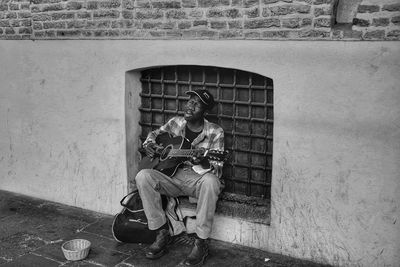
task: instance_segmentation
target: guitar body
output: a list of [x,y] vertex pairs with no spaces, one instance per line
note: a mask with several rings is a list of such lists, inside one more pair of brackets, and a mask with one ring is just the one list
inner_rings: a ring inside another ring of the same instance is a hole
[[140,162],[138,167],[139,171],[143,169],[154,169],[159,171],[170,177],[174,175],[177,169],[186,159],[181,157],[168,157],[168,154],[171,149],[191,149],[191,144],[187,140],[180,136],[174,137],[167,133],[163,133],[156,137],[156,143],[164,148],[158,157],[152,158],[147,156],[143,158]]

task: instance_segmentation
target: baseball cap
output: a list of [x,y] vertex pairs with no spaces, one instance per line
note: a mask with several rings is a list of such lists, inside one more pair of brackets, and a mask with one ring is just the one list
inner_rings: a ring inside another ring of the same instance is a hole
[[213,96],[208,90],[204,89],[196,89],[192,91],[187,91],[186,94],[191,95],[197,95],[204,104],[205,104],[208,109],[212,109],[214,105],[214,100]]

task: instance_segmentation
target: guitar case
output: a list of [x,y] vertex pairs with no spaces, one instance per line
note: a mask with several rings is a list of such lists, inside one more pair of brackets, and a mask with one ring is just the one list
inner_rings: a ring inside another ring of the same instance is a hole
[[[123,197],[120,203],[123,207],[122,211],[114,216],[112,227],[112,233],[115,240],[119,242],[128,243],[146,243],[148,244],[153,243],[156,237],[156,231],[149,230],[147,221],[139,194],[136,190]],[[182,215],[178,207],[180,201],[176,198],[162,196],[162,204],[166,214],[167,222],[169,226],[170,234],[174,236],[178,235],[186,230]]]
[[153,243],[156,237],[156,231],[149,230],[148,227],[147,219],[145,215],[139,193],[136,191],[130,193],[123,198],[120,203],[123,208],[121,212],[115,215],[113,220],[112,227],[112,232],[113,236],[118,242],[129,243]]

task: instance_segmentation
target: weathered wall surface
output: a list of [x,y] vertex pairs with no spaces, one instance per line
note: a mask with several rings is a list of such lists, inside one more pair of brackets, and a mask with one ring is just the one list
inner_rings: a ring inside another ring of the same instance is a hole
[[[400,243],[399,209],[400,203],[400,142],[400,63],[400,48],[397,42],[261,42],[239,41],[1,41],[0,46],[1,71],[0,79],[0,189],[7,190],[107,213],[119,211],[119,201],[127,186],[125,125],[136,127],[125,123],[125,104],[129,119],[137,118],[138,96],[140,88],[133,74],[126,81],[126,71],[151,66],[177,64],[195,64],[237,68],[258,73],[274,79],[274,145],[271,226],[255,225],[229,218],[216,218],[220,222],[226,222],[225,227],[217,226],[213,235],[217,238],[228,232],[230,241],[289,255],[342,266],[398,266]],[[136,88],[126,95],[125,83]],[[135,136],[130,136],[127,141],[134,142]]]
[[[300,39],[313,40],[317,39],[330,40],[400,40],[399,18],[400,14],[400,3],[396,0],[364,0],[358,8],[359,1],[354,5],[345,6],[352,9],[351,12],[337,13],[335,7],[338,2],[341,7],[349,0],[342,0],[104,0],[100,1],[82,0],[3,0],[0,4],[0,39],[163,39]],[[356,14],[353,29],[344,30],[335,26],[335,17],[340,23],[344,18],[351,23]]]

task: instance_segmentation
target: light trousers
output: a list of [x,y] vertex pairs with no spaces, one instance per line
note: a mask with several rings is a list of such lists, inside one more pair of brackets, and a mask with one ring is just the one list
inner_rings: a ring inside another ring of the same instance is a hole
[[166,216],[162,206],[161,195],[172,196],[170,197],[187,196],[194,197],[198,199],[196,211],[196,234],[201,238],[206,238],[210,237],[218,196],[221,190],[221,181],[212,173],[208,173],[200,175],[193,171],[189,165],[178,169],[175,175],[171,178],[158,171],[151,169],[142,169],[136,176],[136,185],[142,200],[143,206],[148,222],[148,226],[151,231],[157,229],[166,223]]

